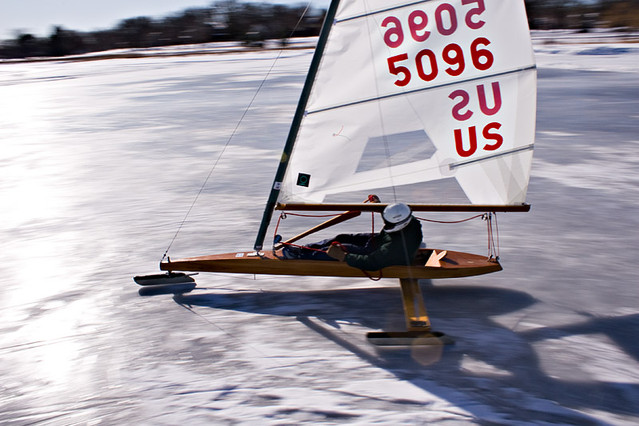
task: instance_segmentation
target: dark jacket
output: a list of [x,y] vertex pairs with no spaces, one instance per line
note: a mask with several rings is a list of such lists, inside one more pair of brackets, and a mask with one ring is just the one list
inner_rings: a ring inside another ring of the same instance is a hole
[[350,266],[369,271],[376,271],[387,266],[396,265],[407,265],[411,263],[415,257],[422,241],[423,237],[419,220],[413,217],[409,224],[403,229],[397,232],[389,233],[383,230],[374,236],[372,243],[376,248],[369,254],[347,254],[345,260]]

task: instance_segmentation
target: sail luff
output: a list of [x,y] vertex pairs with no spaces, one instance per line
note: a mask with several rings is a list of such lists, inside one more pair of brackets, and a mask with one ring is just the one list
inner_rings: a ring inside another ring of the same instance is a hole
[[265,208],[254,246],[254,250],[258,251],[262,249],[267,229],[271,220],[280,191],[280,186],[286,172],[290,156],[298,134],[301,122],[305,113],[306,107],[328,37],[336,15],[340,0],[332,0],[328,10],[327,11],[307,77],[302,91],[285,145],[283,152]]

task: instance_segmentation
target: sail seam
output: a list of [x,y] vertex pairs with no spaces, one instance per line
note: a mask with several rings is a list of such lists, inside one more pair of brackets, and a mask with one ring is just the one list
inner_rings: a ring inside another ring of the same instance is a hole
[[435,89],[437,89],[453,85],[457,85],[461,83],[465,83],[511,74],[517,73],[538,68],[535,65],[525,67],[488,75],[484,75],[461,81],[456,81],[445,83],[439,85],[397,93],[390,94],[379,97],[364,99],[343,104],[326,107],[315,110],[307,110],[304,114],[309,115],[324,112],[341,108],[353,106],[375,101],[393,98],[395,97],[409,95]]
[[459,167],[465,166],[471,164],[485,161],[490,160],[508,155],[535,149],[534,148],[534,144],[531,144],[500,153],[471,160],[449,164],[449,169],[453,170]]
[[363,18],[370,16],[395,10],[409,7],[424,3],[428,3],[434,0],[420,0],[414,2],[392,7],[375,11],[368,12],[361,14],[348,17],[341,19],[335,21],[335,23],[340,23],[358,19]]

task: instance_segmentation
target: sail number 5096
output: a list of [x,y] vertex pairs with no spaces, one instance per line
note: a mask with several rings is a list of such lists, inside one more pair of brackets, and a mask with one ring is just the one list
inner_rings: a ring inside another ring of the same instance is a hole
[[[434,12],[434,16],[437,30],[442,36],[449,36],[456,32],[459,26],[456,9],[452,4],[444,3],[438,6]],[[425,42],[430,36],[431,32],[426,30],[429,20],[428,14],[424,11],[419,9],[411,12],[408,17],[408,29],[413,39],[418,42]],[[382,21],[381,26],[385,28],[384,41],[389,47],[394,48],[401,46],[404,40],[404,30],[401,21],[395,16],[388,16]],[[482,28],[485,23],[480,17],[484,12],[486,8],[483,0],[462,0],[462,5],[467,5],[476,3],[476,6],[469,9],[466,13],[464,20],[467,27],[474,30]]]
[[[481,18],[486,9],[484,0],[461,0],[462,6],[469,6],[464,15],[463,11],[458,17],[458,10],[452,5],[448,3],[442,3],[435,9],[430,17],[434,18],[435,24],[431,29],[444,37],[453,35],[463,25],[472,30],[477,30],[483,27],[486,22]],[[407,25],[402,25],[402,21],[397,16],[388,16],[382,20],[381,26],[385,29],[383,37],[385,44],[393,50],[403,45],[406,37],[404,27],[407,26],[411,37],[415,42],[422,43],[427,41],[431,35],[431,31],[426,29],[429,23],[429,15],[423,10],[417,9],[408,14]],[[439,73],[438,57],[431,49],[423,49],[416,54],[414,60],[417,73],[422,80],[429,82],[435,79]],[[449,66],[443,71],[452,76],[460,76],[466,68],[466,61],[462,47],[458,44],[452,42],[444,48],[441,54],[441,59]],[[491,43],[486,37],[479,37],[472,42],[470,48],[470,58],[473,66],[478,70],[485,71],[493,65],[494,59],[493,55],[486,47]],[[411,70],[402,62],[409,60],[408,53],[403,53],[388,58],[388,68],[390,73],[399,77],[394,84],[398,86],[406,86],[411,80]]]
[[[439,68],[437,58],[434,52],[428,49],[423,49],[416,54],[415,59],[415,63],[418,75],[424,81],[429,82],[435,79],[439,73]],[[494,58],[491,52],[484,47],[489,46],[490,42],[486,37],[481,37],[476,39],[471,43],[470,50],[471,61],[474,67],[480,71],[484,71],[490,68],[494,62]],[[466,68],[466,63],[463,50],[459,44],[451,43],[444,48],[442,52],[442,58],[444,62],[450,66],[443,71],[452,76],[458,76],[462,74]],[[399,77],[393,84],[401,87],[406,86],[411,80],[412,76],[409,68],[399,63],[409,59],[409,55],[405,53],[388,58],[388,65],[390,73]]]

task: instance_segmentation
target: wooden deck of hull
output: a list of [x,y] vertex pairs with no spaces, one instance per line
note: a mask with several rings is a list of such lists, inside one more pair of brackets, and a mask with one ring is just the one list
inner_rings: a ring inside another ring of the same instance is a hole
[[[311,276],[367,277],[367,273],[359,269],[348,266],[345,262],[302,260],[289,260],[278,258],[279,253],[274,254],[269,251],[257,256],[255,252],[235,252],[165,261],[160,264],[160,270],[171,271],[232,273]],[[448,251],[446,256],[441,262],[441,267],[428,267],[422,266],[425,260],[420,264],[408,266],[391,266],[381,270],[381,277],[389,278],[439,279],[472,276],[496,272],[502,269],[500,264],[483,256],[460,252]],[[418,258],[423,259],[427,258],[431,250],[422,250]],[[370,276],[376,277],[380,275],[380,271],[368,272]]]

